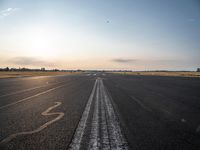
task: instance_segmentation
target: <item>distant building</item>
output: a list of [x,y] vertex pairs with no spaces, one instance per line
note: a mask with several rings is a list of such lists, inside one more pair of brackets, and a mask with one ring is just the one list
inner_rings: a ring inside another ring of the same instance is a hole
[[200,72],[200,68],[197,68],[197,72]]

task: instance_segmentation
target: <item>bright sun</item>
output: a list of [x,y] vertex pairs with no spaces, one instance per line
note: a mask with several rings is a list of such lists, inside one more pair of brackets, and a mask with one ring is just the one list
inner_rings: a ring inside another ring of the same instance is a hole
[[55,52],[53,49],[53,45],[54,41],[53,39],[54,37],[53,33],[49,30],[41,28],[34,28],[30,30],[32,32],[29,32],[28,37],[27,36],[29,42],[28,43],[31,55],[34,56],[50,57],[54,56]]

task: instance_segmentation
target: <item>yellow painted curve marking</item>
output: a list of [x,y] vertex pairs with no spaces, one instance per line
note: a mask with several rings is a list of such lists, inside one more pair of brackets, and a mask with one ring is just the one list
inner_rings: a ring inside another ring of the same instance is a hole
[[48,108],[48,109],[41,113],[41,115],[45,116],[58,115],[57,117],[52,120],[47,122],[38,128],[34,130],[30,131],[21,132],[13,134],[12,134],[6,138],[1,141],[0,144],[1,145],[5,144],[18,136],[23,135],[27,135],[36,133],[41,131],[47,127],[51,124],[61,119],[64,115],[64,113],[62,112],[55,112],[49,113],[51,110],[57,107],[63,103],[59,102],[55,102],[55,105],[52,106]]

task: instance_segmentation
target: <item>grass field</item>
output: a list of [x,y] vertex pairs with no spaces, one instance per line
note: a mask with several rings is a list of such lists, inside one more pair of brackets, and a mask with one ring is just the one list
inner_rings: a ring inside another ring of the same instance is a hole
[[200,77],[200,72],[195,72],[193,71],[189,72],[191,71],[186,72],[188,71],[179,71],[181,72],[177,71],[162,71],[164,72],[160,71],[162,72],[156,71],[137,71],[133,72],[114,72],[118,74],[131,75],[146,75],[161,76],[174,76],[189,77]]
[[67,75],[72,74],[76,74],[79,72],[62,72],[46,71],[47,72],[43,71],[1,71],[0,74],[0,78],[9,78],[18,77],[22,77],[37,76],[45,76],[60,75]]

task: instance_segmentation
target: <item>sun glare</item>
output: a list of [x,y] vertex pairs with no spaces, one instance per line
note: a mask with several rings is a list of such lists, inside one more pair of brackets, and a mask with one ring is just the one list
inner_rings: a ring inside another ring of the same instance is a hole
[[28,43],[31,55],[36,56],[49,57],[53,57],[55,54],[55,50],[53,50],[53,44],[55,43],[54,38],[54,36],[51,30],[46,29],[42,28],[35,28],[30,30],[32,31],[30,32],[29,33],[28,37],[27,37],[29,42]]

